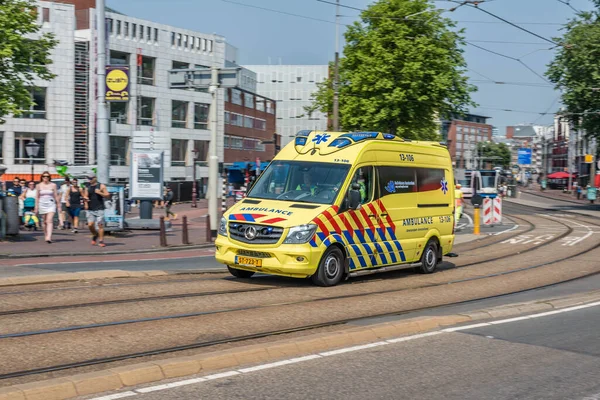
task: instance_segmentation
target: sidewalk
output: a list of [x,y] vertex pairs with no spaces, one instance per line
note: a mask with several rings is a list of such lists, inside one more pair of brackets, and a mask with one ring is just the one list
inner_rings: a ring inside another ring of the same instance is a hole
[[[542,192],[540,185],[535,183],[525,188],[518,188],[521,192],[535,195],[540,197],[559,200],[569,202],[576,204],[580,204],[591,205],[592,203],[588,200],[586,196],[582,194],[581,199],[577,199],[576,195],[573,193],[565,193],[561,190],[557,189],[547,189]],[[596,204],[600,203],[600,199],[593,203]]]
[[600,218],[600,204],[592,204],[588,201],[577,201],[577,199],[571,201],[558,196],[553,197],[545,192],[542,194],[533,190],[521,190],[520,194],[518,198],[513,198],[505,197],[504,202],[519,204],[527,206],[536,207],[548,210],[557,211],[579,215]]
[[[21,231],[18,236],[8,237],[0,243],[0,259],[32,257],[94,255],[160,251],[171,250],[189,249],[199,245],[209,245],[206,241],[206,226],[207,204],[206,200],[199,200],[197,208],[191,208],[191,203],[175,204],[172,209],[178,216],[177,220],[172,220],[172,229],[167,234],[167,248],[160,246],[159,231],[144,230],[117,232],[105,236],[105,248],[90,245],[91,235],[87,227],[75,234],[68,231],[55,229],[53,235],[53,243],[49,244],[45,242],[42,230],[35,232]],[[188,219],[188,237],[191,245],[182,246],[182,218],[185,214]],[[152,217],[157,219],[165,213],[164,209],[154,208]],[[134,207],[131,213],[127,214],[127,218],[136,217],[140,210]]]

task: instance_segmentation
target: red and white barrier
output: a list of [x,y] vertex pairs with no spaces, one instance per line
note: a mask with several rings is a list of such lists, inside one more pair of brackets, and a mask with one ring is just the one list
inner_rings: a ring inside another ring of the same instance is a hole
[[483,199],[483,221],[484,225],[489,225],[498,224],[502,222],[502,199],[499,197],[493,198],[487,198],[487,197]]

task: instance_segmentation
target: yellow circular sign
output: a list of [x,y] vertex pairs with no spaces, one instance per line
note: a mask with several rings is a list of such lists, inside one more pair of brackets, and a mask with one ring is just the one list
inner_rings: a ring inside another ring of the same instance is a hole
[[118,92],[122,91],[127,87],[128,83],[128,76],[124,71],[120,70],[112,70],[107,74],[106,79],[106,84],[109,90],[114,92]]

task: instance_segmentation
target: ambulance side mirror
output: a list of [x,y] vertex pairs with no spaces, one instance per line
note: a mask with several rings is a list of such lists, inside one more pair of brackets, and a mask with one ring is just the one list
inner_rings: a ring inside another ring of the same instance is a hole
[[348,208],[352,210],[355,210],[359,208],[361,201],[360,189],[360,185],[356,183],[354,183],[349,191],[348,196]]

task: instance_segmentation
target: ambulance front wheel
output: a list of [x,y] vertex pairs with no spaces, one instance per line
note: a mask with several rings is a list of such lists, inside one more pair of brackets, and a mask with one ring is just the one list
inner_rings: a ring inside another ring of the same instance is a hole
[[333,286],[337,284],[342,280],[344,273],[344,253],[337,247],[333,246],[328,249],[323,256],[315,273],[311,278],[314,283],[319,286]]
[[229,266],[227,266],[228,269],[231,275],[238,278],[248,278],[252,277],[255,273],[256,272],[243,270],[233,268]]
[[420,270],[421,273],[428,274],[432,273],[436,270],[438,262],[438,242],[434,239],[430,239],[427,243],[424,250],[422,254]]

